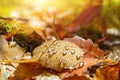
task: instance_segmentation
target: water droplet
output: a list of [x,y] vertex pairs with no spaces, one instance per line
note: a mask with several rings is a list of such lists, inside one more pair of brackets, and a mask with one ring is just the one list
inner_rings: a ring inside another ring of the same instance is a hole
[[84,62],[82,60],[81,62],[80,60],[79,67],[83,67],[84,66]]
[[49,51],[49,57],[51,57],[58,52],[56,51]]
[[63,78],[67,78],[69,76],[65,73],[63,73],[62,76]]
[[82,57],[79,55],[77,55],[76,58],[78,60]]
[[49,44],[47,44],[44,46],[48,48],[49,46]]
[[74,66],[73,65],[68,68],[70,69],[74,69]]
[[12,41],[8,43],[10,44],[9,45],[11,48],[16,47],[17,43],[16,45],[16,42]]
[[49,64],[50,61],[48,60],[47,59],[46,64]]
[[66,58],[63,62],[66,64],[67,62]]
[[60,64],[63,60],[61,57],[59,60],[59,62]]
[[67,46],[66,45],[65,50],[69,50],[69,47]]
[[67,66],[67,59],[64,59],[63,62],[63,67]]
[[48,48],[48,52],[49,52],[53,51],[53,48]]
[[56,41],[52,44],[57,45],[57,41]]
[[63,53],[63,55],[64,57],[67,53],[65,50]]
[[75,51],[73,50],[72,49],[71,54],[75,54]]
[[53,55],[55,54],[51,51],[50,53],[49,51],[49,58],[53,56],[51,55]]

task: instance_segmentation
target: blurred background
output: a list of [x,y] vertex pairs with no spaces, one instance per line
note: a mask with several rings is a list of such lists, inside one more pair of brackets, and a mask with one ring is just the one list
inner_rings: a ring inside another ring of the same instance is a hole
[[[1,25],[3,22],[11,24],[17,31],[22,30],[27,34],[30,35],[33,31],[37,33],[41,37],[42,35],[42,39],[50,39],[55,37],[53,36],[58,36],[61,40],[62,39],[66,37],[70,37],[74,35],[77,35],[86,39],[90,38],[91,39],[95,42],[98,43],[100,43],[106,40],[108,40],[106,44],[106,42],[103,44],[111,45],[115,44],[119,44],[120,34],[120,0],[73,0],[75,1],[71,0],[20,0],[22,1],[14,0],[1,0],[0,3],[0,19]],[[8,32],[12,32],[12,30],[8,30]],[[2,27],[0,33],[2,34]],[[119,42],[114,42],[116,40]],[[108,42],[109,40],[110,42],[110,43]],[[57,35],[56,34],[57,31]]]

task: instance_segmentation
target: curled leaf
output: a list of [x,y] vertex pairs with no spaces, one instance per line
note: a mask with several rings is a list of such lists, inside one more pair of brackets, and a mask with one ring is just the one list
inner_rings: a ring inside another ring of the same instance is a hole
[[120,63],[115,64],[109,65],[108,65],[102,68],[100,68],[98,69],[96,75],[95,73],[96,79],[97,80],[119,80],[120,78]]
[[97,44],[93,43],[92,40],[88,39],[86,40],[80,37],[76,36],[72,38],[67,38],[63,39],[74,43],[79,46],[79,47],[83,49],[83,50],[86,54],[84,55],[87,57],[93,57],[102,58],[104,56],[104,52],[99,48]]

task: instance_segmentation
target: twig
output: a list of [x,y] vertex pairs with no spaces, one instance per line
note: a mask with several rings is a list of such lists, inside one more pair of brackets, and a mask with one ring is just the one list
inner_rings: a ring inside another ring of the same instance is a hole
[[31,21],[28,19],[21,18],[17,18],[5,17],[1,17],[0,15],[0,19],[5,20],[14,20],[27,21]]

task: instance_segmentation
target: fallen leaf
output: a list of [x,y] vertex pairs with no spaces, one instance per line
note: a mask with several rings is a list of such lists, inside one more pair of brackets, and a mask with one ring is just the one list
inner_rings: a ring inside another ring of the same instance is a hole
[[98,69],[96,75],[95,73],[96,79],[97,80],[120,80],[120,61],[119,63],[105,66],[106,67],[100,68]]
[[22,64],[19,64],[19,65],[16,70],[14,74],[15,74],[14,79],[15,80],[25,80],[25,79],[33,77],[38,75],[42,73],[42,68],[38,65],[40,64],[32,63],[30,64],[29,62],[28,64],[26,63]]
[[13,41],[11,42],[7,42],[9,41],[5,40],[3,36],[0,36],[0,59],[20,59],[20,58],[24,53],[24,52],[23,48],[22,48],[14,42]]
[[63,79],[64,80],[91,80],[87,78],[88,77],[82,76],[74,76],[72,77],[71,77]]
[[96,58],[100,58],[98,59],[103,58],[104,54],[104,52],[99,48],[97,44],[93,43],[91,39],[88,39],[86,40],[80,37],[76,36],[72,38],[65,38],[64,40],[72,42],[79,46],[81,48],[82,48],[85,53],[86,58],[87,57],[90,57],[93,58],[91,57]]
[[62,72],[59,74],[61,78],[65,79],[64,78],[72,77],[76,75],[79,76],[83,76],[85,73],[88,67],[90,67],[98,63],[99,60],[92,58],[84,58],[84,62],[83,60],[84,64],[83,67],[81,67],[77,69],[75,69],[71,71],[70,70],[66,71],[66,70]]

